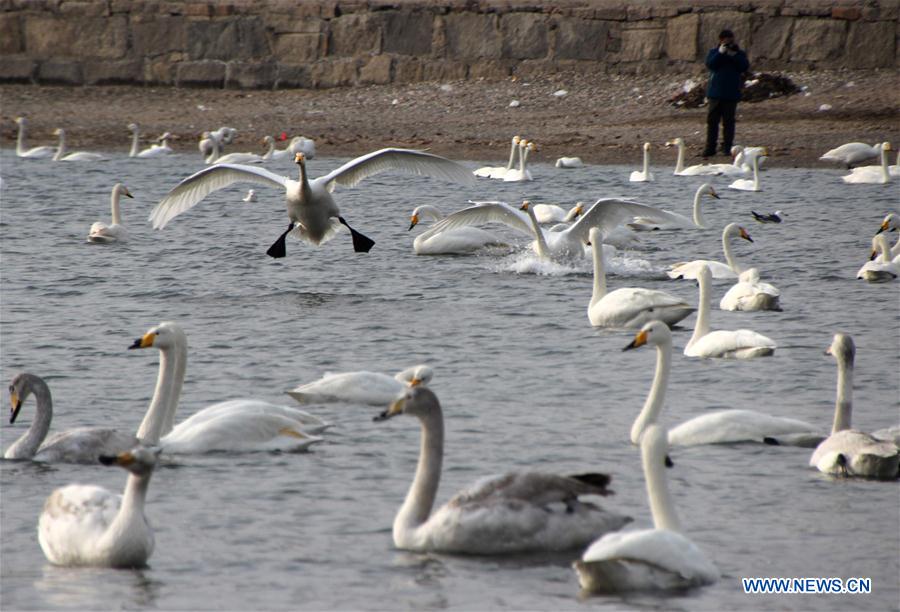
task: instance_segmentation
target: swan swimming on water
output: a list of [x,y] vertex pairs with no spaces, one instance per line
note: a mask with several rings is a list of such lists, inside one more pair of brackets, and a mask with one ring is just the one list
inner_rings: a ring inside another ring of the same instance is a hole
[[114,185],[111,194],[111,224],[109,225],[99,221],[92,224],[87,239],[89,242],[100,243],[105,243],[120,242],[126,240],[128,236],[126,228],[121,224],[120,207],[120,196],[124,195],[129,198],[134,198],[127,187],[120,183]]
[[343,217],[330,193],[339,185],[352,187],[366,178],[387,170],[396,169],[415,174],[437,177],[467,185],[474,185],[474,178],[468,169],[445,158],[419,151],[387,148],[355,158],[324,176],[311,180],[307,177],[305,156],[300,152],[294,156],[299,168],[299,180],[293,180],[273,173],[265,169],[235,164],[220,164],[208,167],[186,178],[168,193],[151,213],[149,219],[155,229],[162,229],[171,220],[203,200],[208,194],[237,182],[251,182],[285,190],[286,208],[290,221],[288,226],[266,253],[275,259],[286,256],[285,238],[290,234],[317,245],[330,239],[342,224],[350,230],[355,252],[368,252],[374,245],[374,241],[350,227]]
[[753,176],[752,180],[750,179],[737,179],[728,186],[731,189],[743,191],[748,191],[757,192],[761,191],[759,177],[759,156],[755,156],[751,160]]
[[665,470],[669,465],[665,430],[657,425],[651,425],[643,433],[640,446],[648,502],[653,520],[654,528],[631,531],[620,531],[607,534],[593,543],[573,565],[578,575],[580,585],[585,592],[594,593],[681,589],[711,584],[717,581],[719,573],[715,566],[697,546],[684,535],[669,491]]
[[55,161],[97,161],[103,159],[102,154],[80,151],[67,153],[65,143],[65,130],[61,128],[57,128],[53,133],[59,137],[59,143],[57,147],[56,152],[52,159]]
[[897,278],[900,273],[900,255],[892,258],[892,251],[885,233],[878,233],[872,239],[872,254],[869,261],[865,262],[856,275],[856,279],[863,279],[871,283],[880,283],[889,282]]
[[713,278],[720,279],[738,278],[743,269],[737,262],[732,250],[731,239],[738,237],[752,243],[752,239],[745,229],[736,223],[731,223],[723,228],[722,237],[723,252],[727,263],[723,263],[713,260],[695,260],[688,262],[680,262],[673,264],[667,272],[670,279],[696,279],[700,268],[704,265],[709,268]]
[[119,465],[130,472],[123,495],[115,494],[100,486],[73,484],[57,489],[46,500],[38,525],[38,539],[46,558],[55,565],[68,566],[90,566],[124,568],[140,568],[145,566],[154,549],[154,533],[143,513],[149,482],[159,455],[159,449],[138,446],[132,450],[111,455],[101,455],[98,460],[105,465]]
[[628,222],[626,226],[639,231],[649,231],[675,229],[707,229],[707,224],[702,214],[701,199],[704,195],[716,199],[721,199],[710,183],[704,183],[696,190],[693,201],[692,218],[664,209],[654,218],[635,217],[632,221]]
[[649,142],[645,142],[642,147],[643,153],[643,166],[641,171],[632,171],[629,178],[629,182],[653,182],[655,179],[649,168],[650,164],[650,153],[651,145]]
[[849,175],[842,176],[842,180],[846,183],[853,184],[886,184],[890,182],[892,177],[892,173],[889,167],[888,154],[892,149],[890,142],[885,142],[880,145],[880,165],[869,166],[854,168]]
[[302,404],[334,402],[359,403],[374,405],[384,405],[389,403],[407,388],[428,384],[433,376],[433,371],[429,366],[422,364],[404,369],[393,376],[381,373],[365,371],[334,373],[328,373],[318,380],[298,386],[286,393]]
[[433,509],[442,469],[444,438],[444,422],[441,407],[435,394],[426,387],[418,386],[410,389],[374,419],[381,422],[402,414],[418,417],[422,428],[421,449],[414,479],[393,524],[393,540],[396,547],[404,550],[487,555],[545,551],[561,551],[583,546],[604,533],[618,529],[632,521],[629,517],[606,511],[593,503],[579,499],[585,495],[609,495],[610,476],[595,473],[566,476],[536,472],[511,472],[481,479],[471,487],[460,492],[437,510]]
[[673,174],[679,176],[728,175],[742,175],[746,174],[750,171],[735,163],[729,164],[722,163],[712,164],[701,164],[684,167],[684,160],[686,149],[683,139],[678,137],[673,140],[666,142],[664,147],[677,146],[677,152],[676,165]]
[[512,138],[509,158],[508,163],[505,167],[495,167],[487,166],[476,169],[473,174],[478,177],[497,179],[503,179],[506,173],[511,170],[515,161],[521,137],[517,135]]
[[15,120],[18,126],[18,131],[16,147],[16,153],[18,157],[36,159],[49,158],[53,157],[56,152],[57,148],[52,146],[40,146],[27,149],[26,142],[27,118],[18,116]]
[[518,182],[533,181],[533,176],[526,166],[529,153],[537,151],[537,145],[533,142],[522,139],[519,144],[519,167],[509,169],[501,178],[506,182]]
[[28,373],[20,373],[14,377],[9,386],[11,409],[10,424],[14,424],[28,396],[34,394],[36,402],[36,414],[28,430],[4,452],[5,459],[30,459],[36,461],[56,463],[96,463],[99,455],[120,453],[139,444],[135,435],[109,428],[93,427],[80,427],[48,435],[53,415],[53,408],[51,392],[45,381],[38,376]]
[[720,309],[730,311],[782,311],[780,303],[780,291],[773,285],[761,281],[758,268],[750,268],[740,273],[738,282],[729,289],[720,301]]
[[[413,241],[414,250],[417,255],[467,254],[489,247],[508,247],[509,245],[487,230],[475,227],[461,227],[439,232],[434,232],[431,227],[417,236]],[[422,216],[438,221],[444,218],[440,210],[431,205],[422,205],[414,209],[410,218],[409,232],[419,223]]]

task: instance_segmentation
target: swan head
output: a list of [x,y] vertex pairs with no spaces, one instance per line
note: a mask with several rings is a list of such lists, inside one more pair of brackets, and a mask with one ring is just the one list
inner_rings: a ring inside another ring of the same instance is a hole
[[704,183],[698,188],[698,192],[702,195],[707,195],[715,199],[721,199],[720,197],[712,185],[708,183]]
[[680,147],[684,146],[684,142],[682,138],[680,137],[676,137],[675,139],[667,141],[664,146],[666,147],[675,146]]
[[724,229],[724,234],[729,237],[739,237],[752,243],[754,241],[746,230],[746,229],[736,223],[731,223]]
[[876,235],[886,231],[896,231],[900,230],[900,216],[894,213],[889,213],[884,219]]
[[534,152],[538,151],[538,147],[536,143],[532,141],[528,141],[527,147],[530,152]]
[[882,143],[881,147],[882,151],[887,152],[893,151],[891,143],[887,141],[886,141]]
[[871,242],[872,249],[869,260],[875,260],[879,253],[880,252],[884,253],[886,256],[890,257],[890,246],[885,233],[876,233]]
[[24,116],[20,116],[15,118],[15,122],[19,125],[23,125],[27,124],[27,120]]
[[136,132],[139,131],[139,126],[135,123],[129,123],[126,128],[132,132]]
[[142,336],[134,341],[128,350],[135,349],[141,349],[153,347],[164,350],[185,342],[185,334],[177,324],[173,322],[163,322],[158,325],[150,329]]
[[411,231],[419,222],[418,207],[413,213],[410,218],[410,225],[407,231]]
[[296,154],[295,152],[294,162],[299,165],[303,166],[305,163],[306,159],[305,154],[301,152],[297,152]]
[[512,142],[513,144],[518,145],[519,145],[522,140],[522,138],[518,135],[517,135],[513,137]]
[[519,208],[519,210],[526,211],[530,210],[531,202],[527,200],[524,200]]
[[262,142],[263,144],[267,144],[271,143],[274,144],[274,139],[271,135],[267,135],[263,137]]
[[427,385],[431,380],[433,376],[433,370],[427,365],[421,364],[408,369],[400,374],[403,375],[402,382],[406,382],[410,387],[414,387],[422,385]]
[[150,474],[156,465],[162,449],[159,447],[150,447],[138,446],[128,451],[112,455],[99,455],[99,462],[105,465],[116,465],[124,468],[135,475],[141,476]]
[[631,350],[646,345],[658,346],[667,343],[671,344],[672,339],[669,327],[664,322],[657,320],[646,323],[636,335],[631,343],[622,349],[624,351]]
[[848,364],[852,365],[855,357],[855,345],[850,335],[842,333],[836,333],[830,346],[826,349],[825,354],[834,356],[836,360],[840,363]]
[[53,133],[53,135],[62,137],[66,134],[63,128],[56,128]]
[[643,145],[643,151],[648,152],[650,151],[651,147],[651,143],[649,142],[645,142]]
[[421,419],[426,418],[440,410],[440,406],[436,395],[426,386],[418,385],[410,388],[390,404],[388,408],[372,419],[377,422],[384,421],[404,413]]
[[9,424],[14,424],[23,404],[33,391],[33,385],[39,381],[43,383],[40,378],[32,374],[23,372],[16,375],[9,384],[10,406],[11,408]]
[[129,198],[133,198],[133,196],[125,185],[121,183],[116,183],[113,189],[113,192],[118,194],[123,195]]

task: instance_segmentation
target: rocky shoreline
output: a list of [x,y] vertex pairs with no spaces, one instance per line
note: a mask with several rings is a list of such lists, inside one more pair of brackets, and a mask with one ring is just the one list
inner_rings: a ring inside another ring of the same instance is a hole
[[[509,139],[518,133],[540,145],[537,161],[551,162],[561,155],[578,155],[587,163],[637,163],[644,140],[660,146],[653,153],[653,164],[673,163],[675,151],[660,148],[665,141],[681,135],[693,156],[701,149],[706,109],[676,108],[667,101],[688,81],[703,79],[702,70],[691,73],[640,76],[610,75],[599,77],[564,73],[521,79],[444,81],[396,85],[374,85],[316,90],[301,89],[266,91],[120,86],[80,87],[0,84],[3,113],[0,143],[14,147],[17,126],[11,121],[20,114],[29,117],[29,145],[54,144],[53,129],[65,126],[69,147],[126,153],[131,142],[126,124],[137,122],[146,141],[166,130],[176,135],[175,150],[195,153],[199,132],[227,125],[237,128],[240,136],[228,151],[264,151],[260,141],[265,134],[303,135],[315,139],[321,156],[352,156],[389,145],[425,149],[457,159],[505,160]],[[836,70],[786,73],[803,91],[798,94],[739,106],[737,142],[770,147],[772,166],[825,166],[817,158],[827,149],[851,141],[877,142],[887,140],[900,145],[900,108],[888,92],[900,90],[900,74],[891,69],[863,71]]]

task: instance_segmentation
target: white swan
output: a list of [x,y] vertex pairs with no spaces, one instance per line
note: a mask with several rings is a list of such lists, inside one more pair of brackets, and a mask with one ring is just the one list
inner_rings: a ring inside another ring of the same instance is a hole
[[504,182],[522,182],[534,180],[531,173],[526,166],[529,153],[537,151],[537,145],[533,142],[522,139],[519,144],[519,167],[508,170],[503,176]]
[[289,146],[283,150],[276,149],[275,140],[271,135],[265,135],[262,142],[267,146],[267,151],[261,156],[265,160],[282,160],[293,159],[295,154]]
[[632,171],[629,178],[629,182],[650,182],[655,180],[655,179],[649,168],[650,164],[650,153],[651,145],[649,142],[645,142],[642,147],[643,151],[643,167],[641,171]]
[[307,160],[315,158],[315,144],[313,140],[308,138],[298,136],[291,139],[286,148],[281,150],[275,149],[275,139],[271,136],[266,135],[262,142],[268,146],[268,151],[261,157],[265,160],[293,160],[296,153],[302,152]]
[[198,148],[201,154],[204,158],[206,164],[212,163],[216,155],[217,145],[214,138],[210,132],[204,131],[201,135],[198,144]]
[[894,245],[891,248],[890,254],[891,258],[896,258],[900,253],[900,215],[893,213],[889,213],[882,222],[877,233],[896,231],[898,232],[898,238]]
[[695,260],[688,262],[680,262],[673,264],[667,272],[670,279],[696,279],[701,266],[707,266],[712,274],[713,278],[720,279],[738,278],[743,269],[737,262],[733,253],[731,243],[732,238],[739,237],[752,243],[752,239],[745,229],[736,223],[730,223],[723,229],[722,238],[723,252],[727,263],[723,263],[713,260]]
[[560,206],[552,204],[537,204],[533,206],[534,213],[536,218],[540,224],[563,223],[569,223],[573,221],[584,212],[584,206],[583,202],[577,202],[577,204],[567,211]]
[[817,447],[810,458],[809,465],[829,474],[892,480],[898,478],[898,467],[900,467],[900,451],[896,443],[879,439],[855,429],[851,429],[853,372],[855,352],[855,346],[850,335],[839,333],[834,335],[832,342],[826,353],[835,356],[838,368],[837,393],[832,434]]
[[123,495],[115,494],[100,486],[72,484],[55,490],[46,501],[38,522],[38,536],[40,545],[47,559],[57,566],[91,566],[125,568],[143,568],[154,550],[154,534],[143,512],[149,483],[159,453],[158,449],[138,447],[131,450],[114,455],[102,455],[99,459],[104,464],[121,466],[130,472]]
[[236,152],[222,155],[222,143],[218,140],[212,138],[213,150],[211,155],[207,158],[207,162],[215,165],[224,164],[236,164],[261,163],[265,160],[263,156],[252,152]]
[[515,161],[521,137],[517,135],[512,138],[508,163],[506,167],[492,166],[481,167],[472,172],[477,177],[497,179],[503,179],[506,173],[511,170]]
[[710,311],[711,274],[708,267],[703,265],[696,276],[699,283],[699,305],[693,334],[683,351],[685,355],[693,357],[746,359],[772,355],[777,345],[772,339],[753,331],[744,329],[736,330],[722,330],[710,331],[709,319]]
[[858,142],[844,144],[828,151],[819,158],[821,161],[831,161],[845,164],[848,168],[853,165],[874,158],[878,157],[881,151],[881,143],[870,145]]
[[763,162],[768,159],[768,148],[760,146],[752,146],[744,147],[740,145],[736,145],[732,147],[733,165],[747,173],[752,172],[752,159],[759,156],[759,165],[762,166]]
[[[414,250],[417,255],[467,254],[489,247],[508,247],[509,245],[487,230],[475,227],[461,227],[441,232],[434,233],[430,228],[416,237],[413,242]],[[412,212],[409,229],[412,230],[419,222],[421,217],[425,217],[438,221],[445,217],[436,207],[429,205],[421,205]]]
[[621,328],[637,328],[652,320],[660,320],[669,325],[674,325],[691,314],[695,309],[679,298],[663,291],[631,287],[619,288],[607,294],[602,249],[602,231],[594,226],[590,230],[589,237],[592,245],[594,273],[593,280],[593,290],[588,309],[588,318],[593,326]]
[[[811,424],[794,419],[778,417],[749,410],[730,409],[710,412],[688,420],[668,432],[668,443],[674,446],[683,446],[745,442],[767,442],[770,437],[798,434],[810,437],[815,429]],[[652,385],[641,411],[633,423],[630,433],[630,441],[637,446],[647,428],[658,421],[664,405],[672,358],[672,335],[667,326],[658,320],[645,325],[630,344],[622,350],[630,350],[644,345],[655,346],[657,352],[656,367]]]
[[79,427],[47,436],[53,416],[52,398],[48,385],[39,377],[29,373],[20,373],[13,378],[9,387],[11,408],[10,425],[15,422],[27,398],[33,393],[36,401],[36,414],[28,430],[13,443],[4,453],[5,459],[29,459],[43,462],[96,463],[99,455],[120,453],[139,444],[134,435],[109,428],[91,427]]
[[758,268],[751,268],[742,272],[739,276],[739,281],[729,289],[720,301],[720,309],[730,311],[758,311],[762,310],[775,311],[781,311],[780,298],[780,291],[770,283],[761,282]]
[[120,206],[120,197],[124,195],[129,198],[134,198],[127,187],[120,183],[116,183],[112,189],[111,196],[111,224],[109,225],[99,221],[92,224],[87,239],[89,242],[100,243],[109,243],[123,241],[128,238],[128,233],[125,227],[121,225]]
[[682,589],[711,584],[717,581],[719,573],[716,567],[696,545],[683,534],[668,487],[665,470],[669,462],[667,455],[666,431],[657,425],[652,425],[644,432],[641,442],[641,454],[648,501],[655,528],[610,533],[595,541],[573,565],[583,590],[590,593],[602,593],[647,590],[661,590]]
[[171,154],[174,152],[168,142],[174,136],[169,132],[165,132],[158,138],[156,143],[138,153],[137,157],[142,159],[149,158],[154,158]]
[[841,177],[844,182],[850,184],[886,184],[890,182],[892,175],[888,165],[888,154],[892,149],[890,142],[885,142],[880,145],[880,157],[881,161],[880,165],[860,167],[853,169],[850,174]]
[[257,202],[258,200],[254,190],[250,188],[244,198],[241,200],[248,203]]
[[863,279],[871,283],[878,283],[889,282],[897,278],[900,273],[900,255],[893,259],[891,249],[886,234],[878,233],[872,239],[872,253],[870,261],[865,262],[856,275],[856,279]]
[[26,141],[27,119],[24,117],[17,117],[15,120],[18,126],[18,131],[16,149],[16,153],[18,157],[35,159],[50,158],[54,156],[57,148],[52,146],[42,146],[30,148],[26,148]]
[[572,224],[559,231],[546,231],[540,227],[530,204],[527,200],[517,209],[504,202],[472,202],[473,206],[452,213],[434,225],[432,231],[438,232],[480,223],[500,222],[533,238],[532,247],[541,259],[584,258],[584,247],[589,239],[590,227],[598,227],[605,233],[610,232],[627,218],[640,215],[652,216],[662,211],[656,208],[624,200],[608,198],[598,200]]
[[237,131],[235,128],[223,126],[214,131],[209,132],[210,136],[222,146],[227,145],[232,143],[236,137]]
[[433,370],[425,364],[407,368],[392,376],[380,373],[367,371],[328,373],[318,380],[298,386],[286,393],[302,404],[336,402],[376,405],[388,404],[407,388],[428,384],[433,376]]
[[450,160],[420,151],[390,148],[376,151],[349,161],[326,175],[310,181],[307,176],[304,156],[301,152],[294,156],[299,168],[299,180],[295,181],[260,168],[233,164],[219,164],[208,167],[184,179],[164,197],[151,213],[149,218],[154,228],[161,229],[174,218],[203,200],[208,194],[237,182],[250,182],[284,189],[287,211],[290,221],[288,228],[266,252],[272,257],[279,258],[286,256],[285,239],[288,233],[317,245],[330,239],[342,223],[350,230],[356,252],[368,252],[374,244],[372,240],[350,227],[341,215],[340,211],[330,193],[339,185],[351,187],[368,177],[387,170],[396,169],[420,175],[435,176],[466,185],[474,184],[474,178],[469,170]]
[[608,512],[593,504],[579,499],[583,495],[607,495],[610,477],[604,474],[587,474],[568,476],[534,472],[512,472],[482,479],[456,495],[437,510],[432,511],[440,479],[443,456],[444,425],[441,407],[434,393],[426,387],[419,386],[410,389],[374,419],[381,422],[403,413],[417,417],[422,427],[421,450],[414,479],[393,524],[393,540],[396,547],[404,550],[475,554],[509,554],[533,551],[561,551],[583,546],[605,532],[618,529],[631,521],[630,517]]
[[53,133],[59,137],[59,143],[57,147],[56,152],[52,159],[55,161],[96,161],[104,158],[101,154],[80,151],[67,153],[65,145],[65,130],[61,128],[57,128]]
[[735,190],[757,192],[761,191],[759,177],[759,157],[757,156],[751,159],[753,178],[751,179],[737,179],[731,183],[728,187]]
[[302,450],[322,439],[309,434],[324,430],[328,424],[304,411],[257,400],[243,399],[221,402],[202,409],[177,426],[173,426],[187,364],[187,339],[180,327],[173,322],[163,322],[135,341],[131,349],[157,348],[160,352],[159,374],[153,398],[136,435],[144,445],[160,445],[166,453],[203,453],[211,451]]
[[572,157],[561,157],[556,160],[555,165],[556,168],[571,169],[584,167],[584,164],[580,157],[574,156]]
[[642,231],[678,229],[690,229],[694,228],[703,229],[708,227],[702,214],[701,197],[705,195],[715,199],[721,199],[710,183],[704,183],[696,190],[693,201],[692,218],[665,209],[661,212],[666,214],[654,219],[650,219],[642,217],[636,217],[626,225],[632,229]]
[[732,174],[742,175],[750,171],[736,164],[726,164],[722,163],[714,164],[702,164],[685,167],[684,163],[686,147],[682,138],[678,137],[665,143],[666,147],[673,146],[677,146],[677,155],[675,168],[673,174],[679,176],[734,175]]

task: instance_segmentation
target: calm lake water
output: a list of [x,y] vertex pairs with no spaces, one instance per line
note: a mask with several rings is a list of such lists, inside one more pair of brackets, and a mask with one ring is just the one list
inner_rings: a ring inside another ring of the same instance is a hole
[[[526,252],[459,257],[416,257],[407,230],[411,209],[426,202],[452,212],[469,198],[566,203],[620,195],[687,214],[701,178],[672,177],[670,168],[656,167],[656,183],[629,184],[630,167],[608,166],[565,171],[536,163],[531,184],[484,181],[471,189],[394,172],[335,193],[349,222],[378,242],[370,254],[354,254],[347,233],[318,249],[291,239],[286,260],[274,261],[264,252],[286,225],[282,193],[257,186],[258,204],[241,203],[248,184],[220,191],[158,232],[144,221],[151,209],[180,179],[203,166],[195,153],[142,161],[111,154],[106,162],[88,164],[19,160],[8,149],[1,154],[3,184],[0,199],[2,286],[0,294],[1,379],[26,369],[47,379],[55,399],[54,431],[88,424],[136,429],[152,394],[158,361],[156,351],[127,351],[131,341],[162,320],[177,320],[189,334],[189,361],[178,421],[213,402],[245,396],[294,405],[282,391],[327,372],[363,369],[391,372],[425,361],[436,370],[432,386],[443,403],[448,433],[439,503],[480,476],[511,469],[611,473],[616,494],[603,504],[634,517],[636,528],[651,526],[638,451],[628,443],[628,430],[650,386],[656,354],[650,349],[621,353],[633,334],[592,329],[585,313],[591,289],[590,261],[571,266],[539,264]],[[0,461],[0,600],[4,609],[313,610],[338,609],[721,610],[772,609],[798,610],[897,609],[900,598],[900,522],[897,483],[831,479],[808,467],[809,449],[735,445],[674,449],[670,484],[685,531],[716,563],[723,577],[715,585],[683,594],[582,597],[570,562],[582,553],[505,559],[406,553],[393,548],[390,526],[414,473],[420,429],[411,417],[373,424],[378,407],[323,405],[308,409],[334,423],[324,442],[307,454],[225,453],[177,458],[155,472],[146,512],[156,531],[156,550],[144,571],[56,568],[44,560],[35,528],[44,501],[53,489],[75,481],[121,490],[126,472],[113,468]],[[695,318],[674,336],[676,349],[665,420],[673,424],[716,408],[751,408],[831,427],[836,376],[835,360],[823,354],[836,330],[852,334],[857,346],[853,425],[868,431],[900,422],[900,281],[876,286],[854,279],[882,217],[899,203],[897,185],[843,185],[838,170],[775,169],[764,172],[762,193],[730,192],[727,178],[713,178],[723,197],[706,208],[710,231],[658,232],[642,237],[645,249],[623,252],[611,262],[610,287],[634,285],[664,289],[696,302],[695,283],[665,280],[662,271],[671,262],[699,257],[721,258],[720,229],[731,220],[743,223],[755,240],[735,245],[739,262],[756,265],[782,292],[782,313],[711,312],[713,329],[747,327],[777,340],[775,357],[746,362],[695,360],[680,355]],[[744,595],[740,577],[871,577],[870,595]],[[136,197],[121,204],[131,241],[109,246],[87,244],[84,239],[93,220],[109,220],[109,189],[121,180]],[[0,443],[4,449],[28,426],[35,412],[32,399],[12,427],[3,418]],[[788,213],[782,225],[756,225],[749,210]],[[344,160],[320,158],[309,163],[313,176],[322,175]],[[294,176],[297,169],[284,161],[268,168]],[[729,285],[716,282],[714,305]]]

